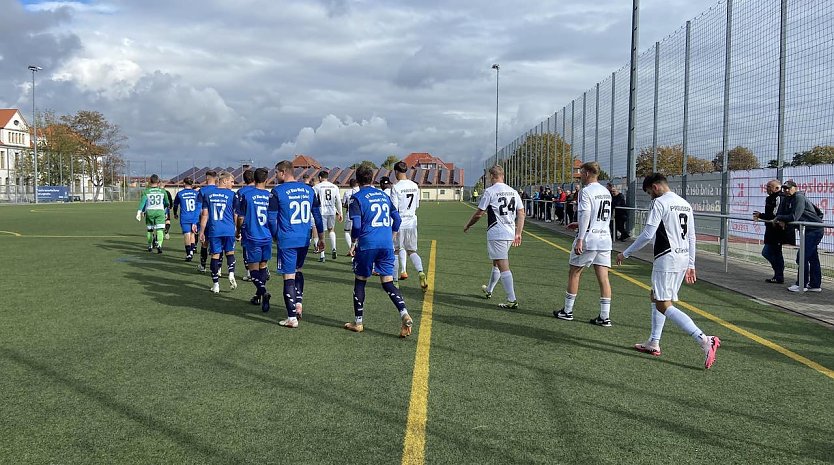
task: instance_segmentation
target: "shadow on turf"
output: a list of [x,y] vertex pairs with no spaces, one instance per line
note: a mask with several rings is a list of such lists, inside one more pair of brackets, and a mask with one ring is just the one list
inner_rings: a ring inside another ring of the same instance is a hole
[[40,374],[70,389],[120,415],[132,421],[149,429],[160,433],[193,452],[201,454],[208,460],[215,460],[219,458],[228,463],[243,463],[243,457],[233,455],[223,449],[214,447],[210,444],[202,441],[198,436],[179,429],[153,417],[150,412],[139,411],[131,406],[117,400],[106,392],[96,389],[57,371],[51,367],[38,361],[31,359],[13,349],[0,349],[0,356],[17,364]]

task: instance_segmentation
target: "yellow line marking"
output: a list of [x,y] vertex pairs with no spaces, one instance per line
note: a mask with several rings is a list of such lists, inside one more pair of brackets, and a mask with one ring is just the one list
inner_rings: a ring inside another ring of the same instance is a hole
[[[718,324],[730,330],[784,355],[795,361],[807,366],[834,380],[834,370],[825,367],[813,361],[779,345],[742,328],[726,321],[710,313],[684,301],[677,301],[678,305]],[[609,272],[631,283],[650,292],[651,287],[642,282],[615,270],[611,269]],[[533,233],[525,231],[529,235],[551,246],[567,253],[571,253],[569,250]]]
[[4,234],[11,235],[17,237],[21,237],[21,234],[15,232],[9,231],[0,231],[0,234]]
[[436,260],[436,241],[432,239],[428,272],[428,288],[424,297],[413,374],[408,416],[403,449],[402,464],[417,465],[423,464],[425,460],[425,433],[427,418],[428,385],[429,371],[429,360],[431,336]]
[[93,238],[123,238],[126,236],[106,235],[34,235],[22,234],[10,231],[0,231],[0,234],[6,234],[14,237],[31,238],[78,238],[82,239]]

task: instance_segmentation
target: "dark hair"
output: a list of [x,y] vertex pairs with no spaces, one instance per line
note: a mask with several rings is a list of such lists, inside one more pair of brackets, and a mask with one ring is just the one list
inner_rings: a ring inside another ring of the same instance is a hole
[[357,182],[361,185],[367,185],[372,184],[373,180],[373,169],[366,165],[360,165],[356,171],[356,178]]
[[208,170],[207,172],[206,170],[205,176],[208,177],[217,178],[217,172],[213,170]]
[[351,187],[355,187],[357,184],[357,180],[355,178],[351,178],[349,181],[350,188]]
[[245,185],[246,184],[250,184],[255,181],[254,180],[254,171],[250,169],[245,169],[242,175],[242,177]]
[[390,178],[388,176],[384,176],[380,178],[379,184],[382,186],[391,184]]
[[667,179],[663,174],[659,173],[653,173],[647,176],[646,176],[643,182],[643,191],[647,192],[650,187],[654,184],[667,184]]
[[280,162],[275,167],[276,171],[292,172],[293,168],[292,162],[288,160],[284,160]]
[[330,174],[326,171],[320,171],[318,175],[319,179],[327,179],[329,175]]
[[183,184],[186,185],[191,186],[193,185],[193,181],[191,177],[185,177],[183,180]]
[[408,169],[407,165],[404,161],[400,161],[394,164],[394,171],[400,173],[406,173]]
[[254,171],[253,178],[255,183],[260,184],[266,182],[269,172],[266,168],[258,168]]
[[159,183],[159,176],[156,174],[152,174],[150,177],[150,183],[153,184]]

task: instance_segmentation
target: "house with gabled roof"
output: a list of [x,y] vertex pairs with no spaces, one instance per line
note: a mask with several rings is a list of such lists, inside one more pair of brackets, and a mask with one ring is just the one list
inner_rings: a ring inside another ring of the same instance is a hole
[[19,167],[31,149],[31,131],[27,122],[18,109],[0,109],[0,196],[7,200],[15,186],[23,184],[23,177],[19,172]]

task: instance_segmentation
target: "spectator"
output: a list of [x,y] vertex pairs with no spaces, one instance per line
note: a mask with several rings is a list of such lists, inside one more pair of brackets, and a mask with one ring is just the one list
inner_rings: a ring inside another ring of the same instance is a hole
[[552,222],[552,209],[554,197],[552,190],[548,187],[545,191],[543,207],[544,211],[544,218],[547,223]]
[[[794,245],[794,236],[791,229],[790,231],[775,223],[769,222],[765,224],[764,243],[761,255],[768,260],[774,272],[773,277],[766,279],[766,282],[782,284],[784,281],[784,260],[782,250],[783,244]],[[781,183],[775,179],[768,182],[766,186],[766,191],[768,195],[765,201],[765,207],[764,212],[753,211],[753,216],[754,220],[774,220],[780,205],[784,202],[784,196],[781,191]]]
[[576,222],[577,210],[577,203],[579,195],[579,186],[574,184],[574,189],[567,197],[565,207],[566,205],[567,218],[568,216],[567,222],[570,223]]
[[783,227],[787,227],[789,222],[807,222],[820,223],[820,226],[806,226],[805,233],[804,262],[799,264],[799,250],[797,254],[796,263],[804,268],[804,282],[801,287],[798,281],[787,289],[792,292],[800,292],[804,289],[810,292],[821,292],[821,267],[818,252],[818,246],[823,237],[824,229],[821,224],[822,219],[811,202],[807,200],[804,194],[799,192],[796,183],[789,179],[781,186],[784,194],[783,208],[778,211],[776,219]]
[[610,183],[607,185],[612,196],[613,215],[611,219],[612,225],[612,237],[620,241],[626,241],[630,236],[627,230],[628,212],[629,211],[622,208],[627,206],[626,200],[624,196],[617,187]]
[[525,190],[519,189],[519,191],[522,201],[523,202],[525,206],[526,216],[531,216],[532,214],[532,203],[530,202],[531,198],[529,194]]
[[560,223],[565,224],[565,203],[567,196],[565,192],[562,187],[558,187],[554,198],[555,202],[555,212],[556,216]]
[[533,210],[532,214],[532,218],[538,218],[539,204],[539,200],[540,200],[543,193],[541,190],[536,190],[538,191],[534,191],[532,198]]

